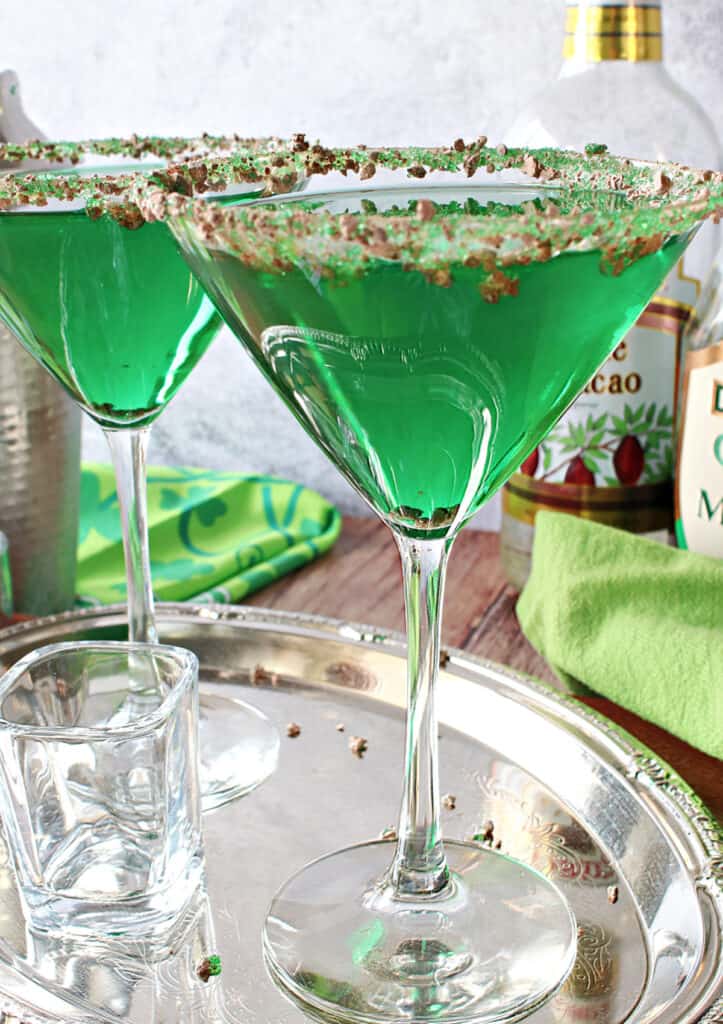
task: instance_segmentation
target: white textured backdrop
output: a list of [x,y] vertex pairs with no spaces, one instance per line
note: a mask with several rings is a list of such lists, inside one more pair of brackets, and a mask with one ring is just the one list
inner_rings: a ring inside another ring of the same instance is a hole
[[[26,109],[48,135],[65,138],[132,133],[239,132],[250,135],[301,131],[339,143],[369,142],[448,141],[459,135],[500,136],[519,108],[558,71],[565,0],[294,0],[123,0],[119,3],[102,0],[34,0],[6,8],[2,25],[3,63],[19,72]],[[304,481],[338,502],[346,512],[364,507],[309,441],[225,330],[154,429],[152,460],[252,471],[265,470]],[[664,0],[666,61],[672,73],[703,103],[721,133],[723,126],[723,0]],[[102,440],[91,426],[85,435],[88,456],[106,458]],[[482,522],[495,522],[494,508]]]

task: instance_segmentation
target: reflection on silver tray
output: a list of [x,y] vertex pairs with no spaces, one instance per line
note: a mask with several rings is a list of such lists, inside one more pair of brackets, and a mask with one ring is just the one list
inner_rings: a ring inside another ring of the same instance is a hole
[[[290,720],[302,725],[298,738],[284,739],[278,773],[256,792],[205,817],[210,903],[175,949],[154,960],[138,949],[55,947],[26,935],[13,876],[3,855],[0,865],[0,1021],[165,1024],[299,1024],[304,1018],[275,991],[262,965],[260,935],[267,902],[280,883],[307,861],[341,846],[376,836],[395,823],[403,746],[404,644],[397,635],[329,620],[251,608],[160,605],[159,617],[162,639],[192,648],[200,657],[203,681],[258,705],[284,731]],[[444,830],[450,837],[482,836],[494,824],[488,840],[555,879],[571,902],[580,927],[577,963],[561,994],[529,1019],[537,1024],[584,1021],[596,1024],[711,1024],[723,1020],[721,925],[723,921],[723,856],[717,826],[694,795],[670,769],[605,720],[565,696],[491,664],[451,650],[439,687],[442,791],[455,794],[456,808],[444,812]],[[76,638],[122,636],[123,609],[106,607],[40,620],[0,631],[0,670],[40,644]],[[204,982],[196,974],[200,962],[213,951],[222,955],[223,975]],[[363,760],[351,755],[349,736],[366,736],[369,750]]]

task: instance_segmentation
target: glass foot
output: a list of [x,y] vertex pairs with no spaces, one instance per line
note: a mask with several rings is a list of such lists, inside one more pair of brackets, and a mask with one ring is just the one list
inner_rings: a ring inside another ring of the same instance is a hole
[[569,907],[554,885],[521,863],[472,843],[444,842],[452,882],[442,895],[421,899],[395,898],[386,878],[394,853],[394,842],[379,841],[348,848],[311,863],[288,881],[274,897],[264,928],[264,950],[271,975],[284,992],[311,1017],[328,1022],[441,1022],[459,1024],[520,1021],[558,991],[573,965],[576,949],[576,924]]
[[215,695],[201,689],[199,726],[200,738],[200,778],[203,812],[209,811],[248,793],[268,778],[276,768],[280,742],[277,730],[262,712],[240,700]]

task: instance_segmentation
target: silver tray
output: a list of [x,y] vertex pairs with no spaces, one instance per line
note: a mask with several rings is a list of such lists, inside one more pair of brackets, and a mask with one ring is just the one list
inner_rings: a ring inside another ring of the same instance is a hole
[[[158,609],[162,638],[192,648],[200,657],[203,681],[258,705],[278,724],[283,738],[279,767],[272,779],[254,793],[204,817],[211,907],[172,954],[158,962],[133,949],[82,949],[65,944],[30,950],[7,856],[0,856],[0,1019],[4,1024],[96,1021],[153,1024],[300,1024],[304,1017],[276,992],[262,965],[260,934],[267,903],[278,885],[304,863],[335,848],[377,836],[395,823],[401,775],[405,673],[403,640],[395,634],[331,620],[252,608],[165,604]],[[440,687],[442,791],[456,795],[456,809],[443,812],[447,835],[468,838],[490,821],[503,850],[554,876],[571,902],[579,924],[578,962],[562,993],[528,1019],[538,1024],[589,1022],[596,1024],[683,1024],[723,1022],[723,850],[716,824],[694,794],[671,769],[626,734],[573,699],[495,665],[449,649]],[[40,644],[77,638],[122,636],[124,610],[105,607],[17,625],[0,633],[0,670]],[[204,984],[195,973],[200,960],[211,951],[221,954],[223,973]],[[352,755],[348,743],[354,733],[369,740],[363,761]],[[290,720],[301,724],[301,736],[288,740],[284,729]]]

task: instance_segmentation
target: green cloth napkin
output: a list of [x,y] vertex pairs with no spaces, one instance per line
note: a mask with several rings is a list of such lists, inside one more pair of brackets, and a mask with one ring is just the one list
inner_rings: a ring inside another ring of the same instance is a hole
[[[317,493],[298,484],[270,477],[208,472],[202,469],[149,467],[148,478],[148,511],[153,587],[156,598],[167,601],[236,602],[330,549],[341,531],[340,512]],[[82,468],[77,583],[77,605],[84,606],[123,601],[126,591],[119,511],[112,467],[85,463]]]
[[580,683],[714,756],[723,758],[723,561],[678,550],[620,530],[559,513],[543,512],[537,514],[531,576],[517,604],[517,615],[524,632],[565,683]]

